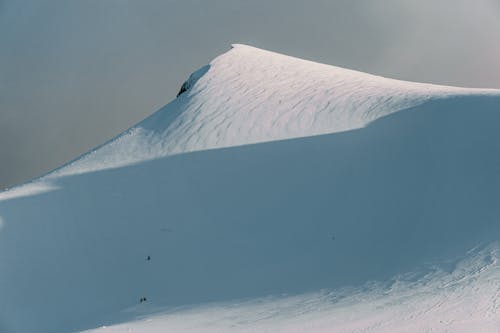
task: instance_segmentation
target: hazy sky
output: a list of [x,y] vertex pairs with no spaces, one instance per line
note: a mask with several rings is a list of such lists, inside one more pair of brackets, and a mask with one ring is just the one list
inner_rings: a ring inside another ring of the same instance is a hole
[[153,112],[174,98],[180,86],[190,73],[230,47],[231,43],[244,43],[304,58],[402,79],[465,86],[500,88],[500,0],[251,0],[79,0],[43,1],[0,0],[0,187],[22,182],[47,171],[105,141]]

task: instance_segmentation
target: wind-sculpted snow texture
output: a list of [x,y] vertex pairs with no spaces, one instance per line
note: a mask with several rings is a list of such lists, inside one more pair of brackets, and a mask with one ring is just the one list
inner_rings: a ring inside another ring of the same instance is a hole
[[500,92],[492,90],[477,90],[401,82],[287,57],[245,46],[237,46],[196,73],[176,100],[116,139],[51,174],[0,195],[0,331],[9,333],[38,332],[175,332],[499,332],[500,328],[500,171]]
[[492,91],[464,89],[400,81],[380,77],[332,66],[316,63],[242,45],[234,45],[233,49],[217,58],[193,74],[183,86],[191,88],[155,114],[104,146],[97,149],[58,172],[58,174],[71,174],[116,167],[175,154],[194,151],[339,132],[359,128],[376,119],[402,109],[413,107],[430,100],[465,94],[496,94]]

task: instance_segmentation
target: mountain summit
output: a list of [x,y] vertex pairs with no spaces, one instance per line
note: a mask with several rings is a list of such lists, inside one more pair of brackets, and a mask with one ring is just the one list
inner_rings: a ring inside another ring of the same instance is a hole
[[458,88],[400,81],[308,61],[236,44],[232,49],[192,74],[171,103],[119,136],[43,177],[0,194],[0,333],[122,332],[333,332],[472,332],[499,332],[500,216],[499,194],[500,182],[500,91]]
[[466,95],[496,95],[498,91],[448,87],[395,80],[304,60],[236,43],[229,51],[193,73],[182,86],[178,98],[154,114],[105,145],[96,149],[59,172],[64,173],[78,173],[116,167],[180,153],[340,132],[360,128],[383,116],[433,100]]

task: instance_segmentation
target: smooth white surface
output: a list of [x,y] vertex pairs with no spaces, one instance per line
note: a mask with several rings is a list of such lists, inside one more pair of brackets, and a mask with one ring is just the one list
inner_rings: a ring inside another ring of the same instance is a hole
[[499,332],[500,326],[498,299],[500,295],[498,284],[499,270],[498,260],[500,254],[497,246],[469,253],[469,258],[458,262],[455,270],[450,273],[435,267],[426,275],[410,283],[403,276],[385,285],[375,285],[362,289],[354,289],[342,292],[321,292],[292,297],[279,297],[232,303],[214,304],[145,316],[129,323],[87,331],[89,333],[121,332],[158,333],[167,331],[180,332],[336,332],[340,333],[365,332]]

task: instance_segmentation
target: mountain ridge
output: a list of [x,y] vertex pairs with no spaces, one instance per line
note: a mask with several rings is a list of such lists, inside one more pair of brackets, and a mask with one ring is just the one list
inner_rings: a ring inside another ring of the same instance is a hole
[[467,95],[500,95],[499,90],[463,88],[417,83],[391,79],[333,66],[321,64],[268,51],[241,44],[233,44],[231,49],[194,73],[195,79],[188,79],[190,89],[153,114],[110,141],[59,169],[55,174],[71,174],[120,166],[179,153],[330,133],[360,128],[380,117],[436,99]]
[[195,75],[177,99],[118,138],[84,158],[38,180],[0,194],[0,331],[9,333],[124,332],[158,333],[173,332],[337,331],[341,333],[397,331],[411,333],[434,330],[464,332],[475,330],[493,333],[498,326],[500,261],[499,192],[500,96],[498,92],[405,83],[318,64],[247,47],[237,47],[213,61],[204,75]]

